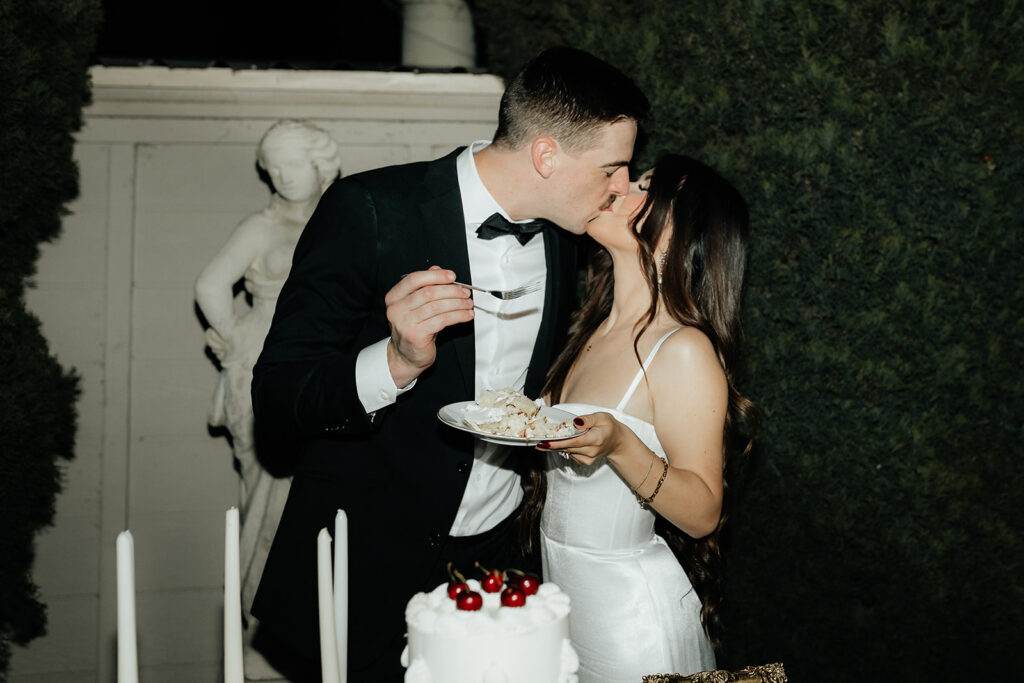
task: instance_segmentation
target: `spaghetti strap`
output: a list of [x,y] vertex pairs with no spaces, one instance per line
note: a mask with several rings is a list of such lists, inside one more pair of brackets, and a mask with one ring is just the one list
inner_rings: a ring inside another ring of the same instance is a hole
[[616,408],[616,411],[623,412],[625,408],[653,360],[660,347],[667,339],[670,336],[683,327],[676,327],[665,334],[659,339],[652,349],[638,372]]

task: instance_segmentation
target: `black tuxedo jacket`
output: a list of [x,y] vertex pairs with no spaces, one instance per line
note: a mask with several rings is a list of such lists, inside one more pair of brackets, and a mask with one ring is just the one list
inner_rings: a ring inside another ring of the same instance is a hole
[[[316,590],[316,537],[320,527],[332,528],[336,509],[345,509],[349,522],[351,666],[358,667],[361,658],[371,661],[384,633],[404,632],[404,605],[414,592],[431,589],[426,578],[440,560],[440,540],[447,536],[463,494],[473,457],[473,439],[440,423],[435,415],[443,405],[474,398],[474,335],[472,322],[448,328],[438,336],[436,361],[396,403],[368,416],[357,396],[354,365],[361,349],[390,335],[383,297],[403,275],[436,265],[453,270],[460,282],[471,282],[464,221],[456,171],[457,151],[441,159],[374,170],[338,180],[327,190],[297,244],[291,273],[280,295],[274,319],[253,376],[252,390],[260,456],[274,469],[287,469],[295,477],[252,611],[263,622],[290,637],[292,648],[319,659]],[[543,231],[548,274],[543,317],[526,380],[526,394],[537,397],[546,373],[561,345],[575,301],[577,239],[552,225]]]

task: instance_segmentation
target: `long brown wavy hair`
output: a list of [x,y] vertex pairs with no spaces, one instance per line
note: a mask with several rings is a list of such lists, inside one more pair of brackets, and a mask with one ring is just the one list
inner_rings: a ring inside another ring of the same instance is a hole
[[[693,158],[668,154],[657,161],[644,204],[632,223],[639,248],[639,261],[647,280],[652,302],[634,339],[634,355],[642,366],[637,344],[663,304],[670,316],[681,324],[699,329],[710,339],[728,380],[729,404],[724,426],[723,451],[723,507],[716,530],[702,539],[693,539],[659,516],[656,531],[668,542],[702,601],[701,620],[717,650],[721,640],[722,559],[719,542],[730,498],[725,474],[732,456],[746,457],[751,449],[757,421],[756,407],[737,390],[733,382],[740,357],[740,304],[748,253],[749,221],[747,205],[737,190],[714,170]],[[586,343],[611,311],[614,283],[611,256],[596,244],[588,264],[584,304],[574,317],[568,342],[549,372],[544,392],[552,404],[560,402],[565,380]],[[532,537],[546,494],[545,470],[538,464],[524,480],[526,499],[520,519],[521,542],[530,549]],[[660,278],[654,250],[668,224],[672,229]]]

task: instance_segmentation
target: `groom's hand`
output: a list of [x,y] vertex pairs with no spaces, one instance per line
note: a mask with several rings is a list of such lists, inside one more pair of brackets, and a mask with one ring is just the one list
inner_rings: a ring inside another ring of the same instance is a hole
[[438,333],[446,327],[472,320],[474,313],[470,290],[454,284],[455,272],[434,266],[428,270],[414,272],[403,277],[385,296],[386,312],[391,329],[391,339],[387,351],[388,365],[396,385],[402,389],[433,364],[436,356],[435,340]]

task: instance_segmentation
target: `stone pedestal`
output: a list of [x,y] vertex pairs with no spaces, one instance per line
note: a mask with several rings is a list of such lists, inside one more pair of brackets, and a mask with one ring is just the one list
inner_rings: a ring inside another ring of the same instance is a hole
[[443,68],[458,67],[472,68],[476,67],[474,33],[470,11],[464,0],[402,0],[403,14],[403,32],[402,63],[407,66]]

